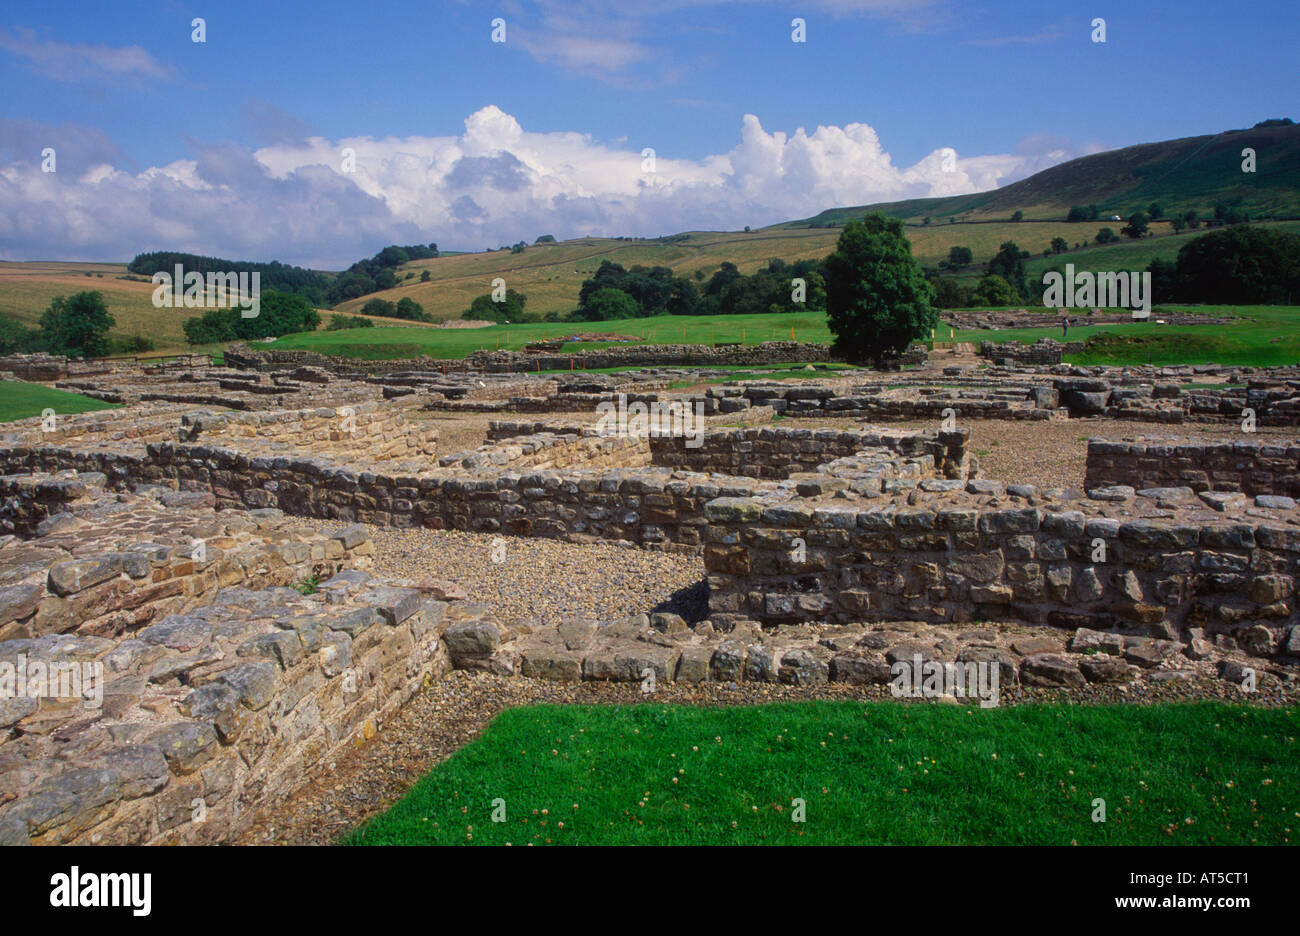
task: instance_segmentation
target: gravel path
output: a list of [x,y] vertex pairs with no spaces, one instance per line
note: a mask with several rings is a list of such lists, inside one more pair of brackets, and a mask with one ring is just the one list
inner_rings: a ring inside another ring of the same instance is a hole
[[[368,527],[376,548],[375,567],[387,575],[415,579],[427,577],[447,580],[464,588],[468,600],[486,603],[504,624],[533,621],[553,625],[567,618],[589,618],[606,621],[657,611],[672,611],[693,622],[707,616],[707,594],[702,558],[685,554],[644,550],[607,544],[574,544],[546,538],[501,537],[467,532]],[[493,561],[494,541],[500,561]]]
[[596,418],[592,412],[574,413],[561,412],[540,414],[535,417],[511,413],[483,413],[442,411],[433,410],[412,412],[407,418],[430,422],[436,425],[439,431],[437,450],[439,455],[474,449],[486,443],[489,423],[494,420],[525,420],[533,418],[566,422],[589,422]]
[[[1083,419],[1036,421],[963,419],[957,425],[972,430],[967,449],[979,459],[979,477],[1009,483],[1033,484],[1042,487],[1066,487],[1083,489],[1088,439],[1096,437],[1118,439],[1146,436],[1201,438],[1249,438],[1222,424],[1194,424],[1172,425],[1131,420]],[[785,425],[813,428],[861,429],[864,424],[861,420],[807,420],[787,421]],[[938,429],[938,420],[873,422],[872,427]],[[1286,427],[1259,427],[1255,438],[1283,437],[1293,441],[1296,431]]]

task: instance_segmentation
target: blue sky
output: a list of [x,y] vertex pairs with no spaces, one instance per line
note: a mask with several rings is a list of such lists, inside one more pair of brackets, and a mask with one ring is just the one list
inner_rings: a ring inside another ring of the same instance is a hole
[[[904,0],[821,0],[811,3],[614,0],[610,2],[392,3],[47,3],[8,2],[0,21],[0,218],[0,255],[10,258],[69,256],[116,260],[156,245],[340,264],[395,240],[471,249],[552,233],[662,234],[682,229],[766,224],[848,203],[974,190],[1005,184],[1066,158],[1139,142],[1220,131],[1294,113],[1300,16],[1285,2],[968,3]],[[357,172],[337,172],[337,151],[360,140]],[[46,144],[58,152],[58,172],[33,177]],[[937,174],[937,151],[954,149],[960,172]],[[659,159],[653,184],[647,186],[640,157],[649,146]],[[506,42],[490,42],[492,18],[506,19]],[[791,42],[792,18],[806,20],[807,43]],[[206,43],[191,42],[192,18],[206,21]],[[1094,17],[1106,19],[1106,43],[1091,42]],[[57,216],[43,233],[36,205]]]

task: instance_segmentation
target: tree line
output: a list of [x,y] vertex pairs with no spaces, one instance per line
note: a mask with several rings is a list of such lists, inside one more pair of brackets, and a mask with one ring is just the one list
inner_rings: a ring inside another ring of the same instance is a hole
[[706,280],[705,270],[697,270],[690,276],[677,275],[670,267],[635,265],[629,268],[605,259],[593,275],[582,281],[577,308],[565,314],[554,311],[543,316],[524,312],[525,295],[509,289],[495,300],[491,293],[477,296],[461,317],[467,320],[510,322],[568,321],[587,322],[669,315],[717,315],[824,311],[826,307],[825,283],[820,260],[802,260],[792,263],[773,258],[767,265],[750,275],[742,274],[734,263],[725,262]]
[[[1300,260],[1300,236],[1283,231],[1229,223],[1183,244],[1176,260],[1153,260],[1142,272],[1151,272],[1155,301],[1224,304],[1290,304],[1300,294],[1295,285],[1295,266]],[[1033,255],[1007,240],[986,266],[984,275],[970,286],[949,275],[929,274],[938,305],[943,308],[995,307],[1040,302],[1044,288],[1041,277],[1030,282],[1026,275],[1025,261]],[[974,261],[970,247],[954,246],[940,268],[957,272]],[[1055,237],[1043,256],[1059,256],[1071,248],[1063,237]],[[1095,237],[1099,244],[1119,239],[1105,227]],[[1062,265],[1057,263],[1044,272],[1065,273]],[[1129,237],[1143,236],[1138,230],[1124,229]],[[1135,224],[1143,220],[1131,216]]]
[[[389,245],[370,258],[355,262],[338,276],[274,261],[267,263],[236,261],[176,251],[158,251],[138,254],[126,267],[130,273],[146,276],[159,272],[173,273],[179,263],[187,274],[234,271],[259,272],[262,288],[303,297],[315,307],[332,307],[338,303],[397,286],[399,282],[395,268],[412,261],[439,257],[436,242],[425,245]],[[430,279],[426,270],[423,281]]]

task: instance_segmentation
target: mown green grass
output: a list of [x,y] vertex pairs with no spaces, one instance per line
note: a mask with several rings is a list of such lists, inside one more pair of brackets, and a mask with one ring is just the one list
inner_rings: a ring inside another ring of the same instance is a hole
[[14,381],[2,381],[0,385],[0,423],[40,415],[47,408],[52,408],[58,414],[72,414],[114,408],[113,404],[78,394],[34,384]]
[[[265,347],[280,349],[303,349],[370,360],[411,357],[423,354],[436,358],[460,359],[477,350],[519,350],[529,342],[587,332],[617,333],[638,339],[633,343],[676,344],[710,344],[718,342],[741,342],[752,346],[770,340],[794,340],[806,342],[828,342],[831,338],[824,313],[766,314],[722,316],[667,316],[588,323],[542,323],[522,325],[500,325],[471,329],[379,328],[303,333],[285,336]],[[563,353],[575,353],[580,360],[581,351],[626,346],[622,343],[596,342],[572,342],[564,346]]]
[[[1131,322],[1109,326],[1070,326],[1069,341],[1099,339],[1082,353],[1065,356],[1068,362],[1082,364],[1130,365],[1145,364],[1164,365],[1210,363],[1251,366],[1278,366],[1300,363],[1300,307],[1264,306],[1227,306],[1223,307],[1197,307],[1198,312],[1235,317],[1235,322],[1221,326],[1179,326],[1154,324],[1162,310],[1153,310],[1150,322]],[[1030,343],[1044,336],[1062,340],[1062,331],[1058,324],[1052,327],[958,333],[958,340],[1003,342],[1015,340]],[[1071,316],[1086,322],[1086,316]]]
[[[1107,706],[1037,704],[997,708],[823,701],[734,708],[674,706],[536,706],[503,711],[475,741],[427,774],[401,801],[343,839],[346,844],[1157,844],[1277,844],[1291,841],[1300,819],[1295,794],[1300,778],[1296,709],[1253,708],[1219,703]],[[1096,798],[1105,799],[1106,822],[1093,822]],[[806,822],[792,822],[796,798],[804,801]],[[505,822],[492,822],[493,810],[504,803]]]
[[[427,356],[443,359],[460,359],[477,350],[520,350],[528,342],[594,330],[636,337],[636,343],[655,344],[741,342],[749,346],[776,339],[827,343],[832,338],[822,313],[722,316],[671,316],[590,323],[554,323],[496,326],[476,329],[380,328],[294,334],[280,338],[269,347],[307,350],[371,360]],[[1157,324],[1153,321],[1174,308],[1153,310],[1152,321],[1100,326],[1076,325],[1070,328],[1069,340],[1084,340],[1102,333],[1128,339],[1066,358],[1072,362],[1092,364],[1135,364],[1212,363],[1269,366],[1300,362],[1300,307],[1256,306],[1191,307],[1197,313],[1235,317],[1234,323],[1224,326],[1177,326]],[[957,330],[956,342],[1007,341],[1016,340],[1031,343],[1041,337],[1063,338],[1056,310],[1047,310],[1044,327],[1000,330]],[[583,369],[583,350],[626,346],[618,343],[571,342],[560,352],[573,355],[575,368]],[[940,325],[936,338],[948,341],[948,327]],[[1075,314],[1075,321],[1086,321],[1088,317]]]

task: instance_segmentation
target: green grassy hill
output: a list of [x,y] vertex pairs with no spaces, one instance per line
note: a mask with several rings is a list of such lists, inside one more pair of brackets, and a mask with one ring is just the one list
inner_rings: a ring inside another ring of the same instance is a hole
[[[1051,267],[1063,267],[1065,263],[1072,263],[1076,270],[1102,271],[1143,270],[1155,259],[1173,261],[1184,244],[1206,233],[1203,229],[1164,236],[1150,237],[1135,241],[1127,239],[1104,245],[1094,245],[1051,257],[1037,256],[1026,261],[1026,271],[1029,278],[1041,277],[1042,273]],[[1300,234],[1300,221],[1261,222],[1260,226]]]
[[[918,199],[856,207],[833,208],[807,219],[776,225],[778,229],[808,228],[817,225],[837,224],[872,210],[912,222],[928,216],[937,224],[954,217],[975,221],[1009,217],[1019,209],[1026,219],[1063,219],[1071,205],[1097,204],[1105,216],[1128,213],[1157,201],[1168,215],[1196,209],[1203,217],[1211,216],[1216,203],[1237,207],[1256,217],[1300,218],[1300,125],[1239,130],[1139,145],[1078,158],[993,191],[970,195]],[[1256,151],[1256,172],[1242,173],[1242,149],[1249,147]]]
[[[790,262],[803,259],[821,259],[833,251],[839,235],[838,229],[770,229],[752,232],[692,232],[669,242],[591,238],[531,246],[519,254],[503,251],[438,258],[411,263],[399,269],[399,277],[413,271],[417,275],[394,288],[340,304],[336,311],[353,314],[374,297],[394,302],[409,296],[437,320],[459,318],[476,296],[489,292],[496,276],[527,296],[527,313],[569,312],[576,308],[580,286],[606,259],[628,267],[639,264],[669,266],[679,275],[692,275],[698,270],[707,278],[724,262],[734,262],[742,273],[751,274],[775,257]],[[1011,240],[1037,256],[1057,237],[1064,237],[1072,243],[1092,240],[1102,226],[1119,227],[1112,222],[1065,223],[1014,223],[1006,221],[908,227],[914,254],[924,265],[936,267],[954,245],[971,247],[977,264],[993,258],[1002,242]],[[1156,239],[1172,230],[1167,223],[1152,224]],[[422,283],[420,276],[428,269],[431,279]]]

